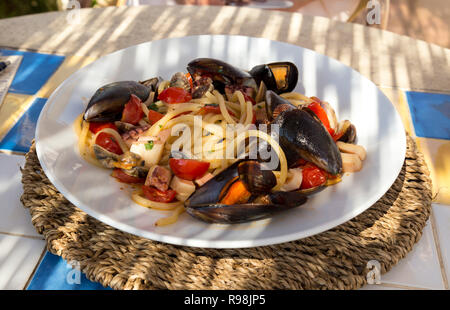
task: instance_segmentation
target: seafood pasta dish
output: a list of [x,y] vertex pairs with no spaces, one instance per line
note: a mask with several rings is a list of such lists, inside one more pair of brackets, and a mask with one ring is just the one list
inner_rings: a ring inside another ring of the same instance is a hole
[[96,166],[111,170],[111,176],[120,182],[131,184],[133,189],[130,200],[144,207],[167,211],[167,216],[159,219],[154,225],[162,226],[174,223],[184,210],[191,216],[204,222],[230,224],[247,222],[271,217],[278,213],[304,204],[309,196],[329,186],[339,183],[346,173],[359,171],[366,156],[365,148],[357,144],[356,127],[348,120],[338,120],[332,107],[328,102],[293,91],[298,81],[298,68],[291,62],[279,62],[259,65],[247,71],[216,59],[198,58],[188,63],[186,72],[176,72],[167,80],[157,77],[142,81],[119,81],[102,86],[91,97],[84,112],[76,119],[74,126],[78,136],[78,149],[83,159]]

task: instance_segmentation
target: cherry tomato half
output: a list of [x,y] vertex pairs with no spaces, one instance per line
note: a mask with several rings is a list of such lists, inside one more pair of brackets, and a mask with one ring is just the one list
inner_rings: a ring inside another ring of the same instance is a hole
[[153,110],[149,110],[148,117],[149,120],[152,125],[161,119],[164,115],[158,112]]
[[117,128],[114,123],[110,122],[90,122],[89,125],[89,130],[93,133],[95,134],[103,129],[109,128],[113,129],[117,131]]
[[102,132],[97,137],[95,141],[95,145],[96,144],[112,153],[119,155],[123,154],[123,152],[120,146],[117,142],[110,134]]
[[170,104],[178,103],[182,103],[190,101],[192,98],[191,94],[187,91],[182,88],[176,87],[169,87],[161,92],[158,97],[158,99]]
[[141,104],[141,100],[136,96],[132,94],[130,97],[130,99],[125,105],[124,109],[122,113],[122,117],[121,121],[135,125],[138,124],[140,120],[144,117],[144,112],[143,112]]
[[332,137],[334,133],[334,131],[335,130],[331,129],[327,114],[326,114],[325,110],[321,107],[319,102],[315,101],[308,105],[308,108],[312,110],[320,120],[323,124]]
[[327,180],[327,174],[323,170],[312,164],[309,163],[303,167],[302,171],[302,175],[303,179],[302,180],[301,189],[306,189],[315,187],[324,184]]
[[169,164],[174,174],[178,177],[187,180],[192,181],[198,178],[203,176],[207,171],[211,163],[190,159],[178,159],[172,158],[169,160]]
[[121,182],[126,183],[144,183],[146,179],[142,178],[134,177],[127,174],[121,169],[117,168],[115,168],[112,173],[112,176],[117,179]]
[[161,191],[151,186],[147,186],[143,185],[142,188],[144,194],[146,198],[152,201],[159,202],[167,203],[172,202],[174,199],[175,201],[176,191],[170,189],[165,191]]

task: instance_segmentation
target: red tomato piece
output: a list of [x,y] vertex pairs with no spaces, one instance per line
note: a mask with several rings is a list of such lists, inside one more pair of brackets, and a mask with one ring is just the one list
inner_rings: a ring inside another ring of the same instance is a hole
[[117,179],[118,179],[118,181],[125,183],[144,183],[146,179],[142,178],[134,177],[127,174],[121,169],[117,168],[115,168],[112,173],[112,176]]
[[114,123],[110,122],[90,122],[89,125],[89,129],[91,132],[95,134],[100,131],[104,129],[109,128],[113,129],[117,131],[117,128]]
[[178,159],[172,158],[169,160],[169,164],[174,174],[178,177],[187,180],[192,181],[198,178],[203,176],[207,171],[211,163],[190,159]]
[[96,144],[112,153],[119,155],[123,154],[123,152],[120,146],[116,140],[110,134],[102,132],[97,137],[95,141],[95,145]]
[[144,112],[143,112],[141,104],[141,100],[136,96],[132,94],[130,97],[130,99],[125,105],[124,109],[122,113],[122,117],[121,121],[135,125],[138,124],[140,120],[144,117]]
[[152,125],[161,119],[164,115],[158,112],[153,110],[149,110],[148,117],[149,120]]
[[182,88],[176,87],[169,87],[161,92],[158,97],[158,99],[170,104],[178,103],[182,103],[190,101],[192,98],[191,94],[187,91]]
[[308,108],[312,110],[320,120],[323,124],[332,137],[334,133],[334,130],[330,128],[330,124],[328,118],[328,117],[325,111],[316,100],[308,105]]
[[167,203],[172,202],[174,199],[175,201],[176,191],[170,189],[165,191],[161,191],[151,186],[147,186],[143,185],[142,188],[144,194],[146,198],[152,201],[159,202]]
[[335,142],[336,142],[343,136],[344,132],[343,132],[336,134],[333,132],[332,137]]
[[303,179],[302,180],[301,189],[306,189],[315,187],[324,184],[327,180],[327,174],[323,170],[312,164],[307,164],[307,165],[303,167],[302,172]]

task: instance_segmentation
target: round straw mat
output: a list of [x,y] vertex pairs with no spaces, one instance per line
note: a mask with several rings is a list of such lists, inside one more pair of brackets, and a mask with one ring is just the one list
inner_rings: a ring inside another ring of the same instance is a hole
[[355,289],[367,284],[366,276],[370,271],[367,262],[375,260],[380,263],[381,275],[389,270],[412,249],[413,245],[419,240],[431,210],[431,184],[426,165],[412,138],[408,137],[406,158],[398,178],[384,196],[366,211],[346,223],[327,231],[301,240],[269,246],[239,249],[209,249],[178,246],[156,242],[123,232],[100,222],[77,208],[64,198],[50,182],[42,170],[33,145],[26,157],[26,163],[22,171],[23,194],[21,200],[24,206],[29,209],[35,229],[45,237],[49,251],[69,261],[76,260],[80,265],[81,271],[91,280],[116,289]]

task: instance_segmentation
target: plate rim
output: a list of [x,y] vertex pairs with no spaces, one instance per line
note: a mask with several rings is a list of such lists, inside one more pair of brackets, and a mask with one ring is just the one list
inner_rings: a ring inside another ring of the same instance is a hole
[[364,208],[360,205],[346,216],[327,222],[326,224],[296,233],[282,234],[281,236],[269,237],[262,239],[228,240],[214,240],[196,239],[196,237],[185,238],[167,235],[159,233],[141,230],[130,225],[116,221],[111,218],[100,213],[78,200],[63,184],[58,181],[48,168],[44,160],[40,136],[42,131],[41,124],[45,114],[44,112],[50,107],[52,100],[60,90],[66,86],[82,72],[86,70],[105,57],[110,56],[141,45],[151,44],[154,42],[172,40],[182,40],[186,38],[201,37],[243,37],[252,39],[263,40],[289,45],[297,48],[301,48],[326,57],[331,60],[337,62],[341,65],[351,69],[353,73],[357,74],[376,88],[380,95],[384,96],[395,112],[396,121],[400,124],[403,131],[401,138],[403,163],[406,153],[406,135],[404,126],[398,111],[395,106],[379,88],[373,81],[363,75],[352,67],[345,64],[334,58],[299,45],[260,37],[254,37],[242,35],[205,34],[203,35],[195,35],[167,38],[139,43],[124,48],[102,56],[85,66],[79,69],[73,73],[67,78],[51,93],[42,109],[36,124],[35,143],[37,156],[41,166],[46,176],[55,187],[66,199],[76,207],[103,223],[124,232],[128,233],[154,241],[167,243],[175,245],[204,248],[245,248],[272,245],[299,240],[327,231],[347,222],[362,213],[368,209],[388,191],[397,178],[402,168],[403,164],[399,165],[396,170],[393,179],[385,189],[377,191],[377,195],[373,195],[375,198],[368,200],[364,203]]

